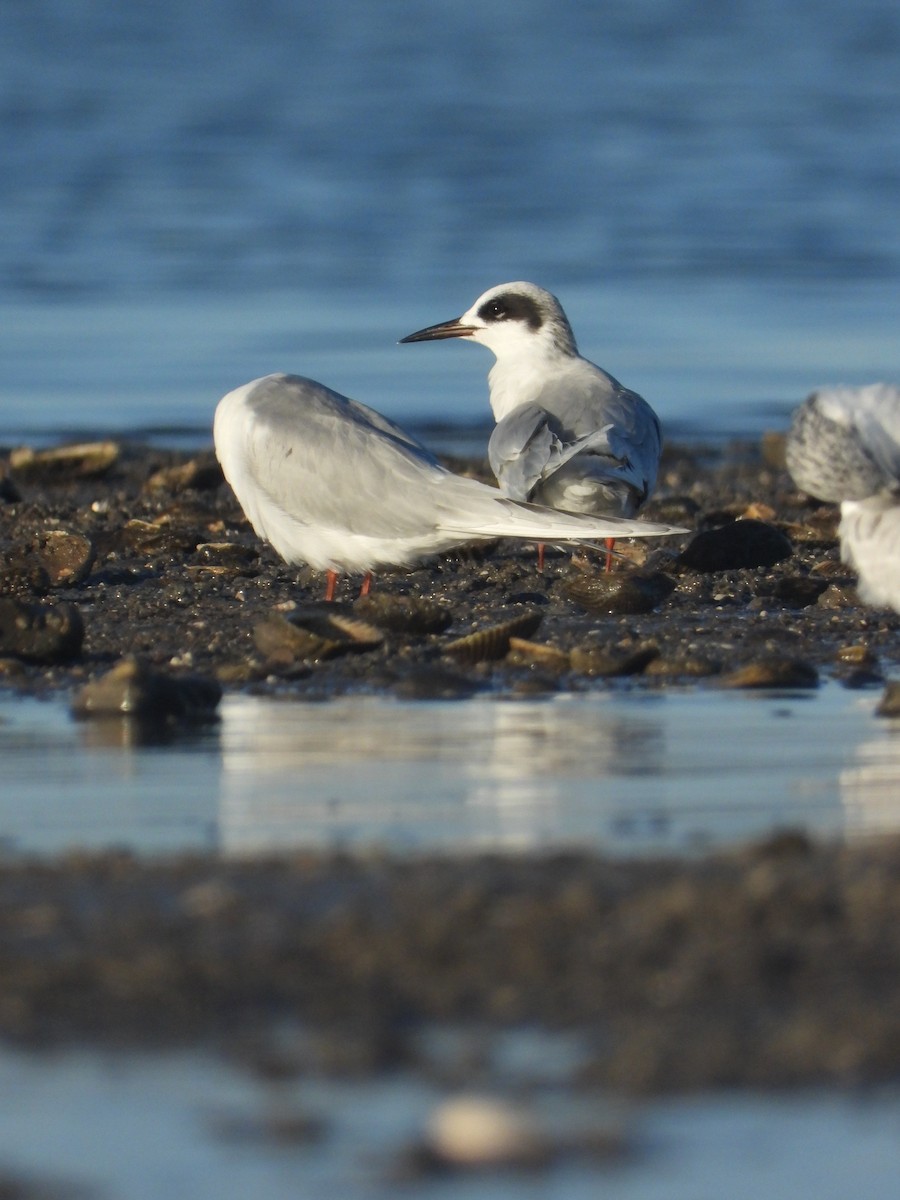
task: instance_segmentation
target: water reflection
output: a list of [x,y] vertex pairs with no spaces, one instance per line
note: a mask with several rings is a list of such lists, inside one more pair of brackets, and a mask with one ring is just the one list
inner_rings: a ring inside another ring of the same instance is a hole
[[225,698],[218,725],[164,738],[129,721],[73,722],[63,704],[0,696],[0,844],[12,853],[121,846],[147,853],[193,850],[252,855],[301,847],[342,848],[380,847],[393,852],[466,849],[596,848],[622,855],[691,851],[798,827],[827,836],[861,836],[900,828],[900,722],[877,721],[872,714],[876,699],[829,685],[807,695],[724,695],[711,690],[657,695],[636,692],[522,701],[478,699],[461,703],[408,703],[365,696],[318,704],[237,695]]
[[840,773],[840,786],[847,831],[849,835],[860,835],[891,832],[900,829],[900,721],[892,720],[879,724],[876,736],[863,741],[856,747],[853,764]]
[[323,706],[299,706],[236,698],[225,709],[223,732],[223,770],[220,813],[222,845],[228,851],[257,851],[291,841],[319,845],[386,842],[396,848],[448,846],[524,848],[549,842],[602,841],[608,809],[598,799],[612,780],[642,773],[660,774],[664,769],[664,706],[650,702],[625,713],[613,702],[477,702],[437,704],[393,703],[364,698]]

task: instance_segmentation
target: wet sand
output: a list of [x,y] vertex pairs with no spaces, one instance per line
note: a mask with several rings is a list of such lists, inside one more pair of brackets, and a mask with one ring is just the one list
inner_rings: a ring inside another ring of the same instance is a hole
[[[0,1034],[29,1045],[75,1038],[117,1044],[207,1042],[262,1059],[278,1072],[268,1032],[287,1021],[311,1030],[302,1069],[363,1073],[418,1065],[417,1032],[433,1022],[504,1028],[529,1023],[581,1031],[588,1046],[578,1079],[637,1092],[742,1084],[853,1083],[896,1077],[900,1060],[900,840],[835,848],[789,833],[760,845],[689,861],[613,862],[591,854],[401,858],[307,854],[247,863],[202,856],[146,862],[127,855],[69,856],[46,862],[8,861],[0,867]],[[132,652],[173,680],[197,674],[229,687],[318,699],[353,690],[426,697],[488,690],[523,695],[615,687],[814,685],[825,672],[852,686],[876,686],[897,660],[897,617],[861,608],[838,555],[833,507],[814,505],[793,490],[770,440],[767,460],[759,447],[671,450],[649,515],[724,534],[684,555],[690,537],[631,550],[650,589],[650,611],[596,612],[595,570],[556,552],[540,576],[530,547],[479,547],[376,582],[376,604],[357,606],[347,581],[340,610],[351,625],[323,635],[320,577],[287,568],[259,546],[209,458],[127,447],[97,475],[17,469],[2,484],[0,592],[32,613],[70,604],[83,624],[83,640],[39,661],[20,649],[3,657],[4,684],[28,693],[77,689]],[[283,639],[271,614],[301,619]],[[782,554],[787,537],[789,553],[766,565],[722,565]]]

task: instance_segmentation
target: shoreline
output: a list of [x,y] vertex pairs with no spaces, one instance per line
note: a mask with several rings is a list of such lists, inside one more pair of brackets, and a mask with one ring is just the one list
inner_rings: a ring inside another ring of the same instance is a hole
[[[758,843],[689,859],[614,860],[595,853],[421,855],[293,853],[254,861],[188,853],[171,859],[83,853],[1,862],[0,1037],[19,1044],[213,1045],[225,1051],[267,1041],[284,1020],[312,1031],[314,1049],[304,1069],[370,1074],[419,1067],[416,1032],[436,1024],[496,1030],[532,1025],[578,1031],[586,1039],[577,1082],[645,1094],[727,1086],[854,1085],[896,1078],[900,1067],[900,920],[900,838],[845,845],[824,844],[789,831]],[[606,575],[557,551],[539,576],[531,546],[467,548],[409,573],[380,576],[370,602],[357,603],[346,580],[339,605],[323,606],[320,577],[282,565],[247,527],[211,456],[127,446],[104,450],[109,462],[11,470],[1,482],[2,597],[33,610],[70,605],[82,618],[79,650],[42,663],[4,651],[1,686],[15,694],[75,696],[129,654],[175,685],[199,677],[217,687],[311,700],[355,692],[423,699],[481,693],[536,696],[621,687],[814,687],[826,675],[850,687],[880,687],[900,655],[898,617],[861,607],[838,555],[835,508],[811,503],[792,489],[771,438],[765,445],[669,449],[649,518],[688,523],[714,535],[712,546],[630,544],[635,568]],[[734,567],[735,555],[774,561]],[[626,613],[602,610],[623,593]],[[192,720],[184,708],[166,719]]]
[[[226,688],[319,699],[355,691],[419,698],[463,696],[477,692],[538,695],[606,687],[609,680],[627,677],[631,686],[813,686],[823,673],[854,686],[876,685],[900,658],[900,617],[859,604],[852,574],[840,563],[836,506],[816,504],[795,490],[778,459],[784,444],[771,434],[761,444],[743,443],[722,447],[670,447],[664,457],[659,488],[644,515],[695,529],[688,537],[619,543],[627,561],[607,576],[599,553],[551,549],[544,573],[538,573],[533,546],[506,542],[463,547],[410,571],[379,574],[370,597],[357,599],[358,581],[342,579],[336,604],[323,605],[324,578],[306,568],[288,568],[249,528],[212,455],[103,442],[56,458],[54,450],[0,460],[0,604],[8,606],[6,624],[38,627],[37,649],[8,639],[0,620],[0,681],[30,694],[79,688],[130,654],[175,678],[198,674]],[[55,623],[83,625],[55,642],[45,631]],[[453,459],[451,467],[485,477],[483,463]]]

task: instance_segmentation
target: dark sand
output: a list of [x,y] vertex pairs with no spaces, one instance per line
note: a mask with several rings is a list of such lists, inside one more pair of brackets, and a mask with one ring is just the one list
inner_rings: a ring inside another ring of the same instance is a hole
[[[0,866],[0,1034],[29,1043],[75,1038],[126,1044],[195,1041],[260,1048],[274,1022],[297,1022],[315,1033],[308,1068],[367,1072],[417,1063],[416,1032],[433,1021],[494,1028],[531,1022],[583,1031],[589,1046],[580,1077],[642,1092],[725,1084],[848,1083],[895,1078],[900,1067],[900,841],[837,848],[786,835],[763,845],[693,861],[611,862],[592,855],[402,859],[301,855],[251,864],[196,857],[161,864],[112,855]],[[778,462],[777,439],[764,457],[757,447],[669,451],[658,496],[646,515],[724,532],[699,568],[678,555],[690,538],[647,547],[643,575],[667,577],[650,612],[592,613],[571,596],[590,592],[595,574],[556,552],[540,576],[530,547],[481,547],[375,583],[385,609],[351,608],[356,589],[345,581],[342,598],[350,614],[393,626],[369,649],[331,638],[327,652],[272,647],[257,629],[275,611],[293,615],[321,597],[321,578],[286,567],[258,545],[210,459],[129,447],[99,476],[15,470],[2,486],[0,593],[29,606],[75,604],[85,626],[82,648],[40,662],[7,650],[2,662],[6,687],[30,693],[79,688],[131,652],[177,679],[191,672],[215,678],[224,686],[319,698],[355,689],[412,696],[459,695],[482,689],[525,694],[612,687],[723,686],[773,682],[811,688],[826,673],[852,686],[878,685],[900,653],[897,617],[861,608],[835,544],[835,511],[796,493]],[[517,630],[525,643],[507,657],[508,629],[448,653],[447,646],[469,633],[537,612]],[[771,555],[787,535],[793,552],[773,565],[718,567],[709,554]],[[766,524],[749,549],[733,521],[741,515]],[[434,602],[446,629],[416,633]],[[399,595],[412,610],[389,607]],[[54,529],[77,538],[48,539]]]

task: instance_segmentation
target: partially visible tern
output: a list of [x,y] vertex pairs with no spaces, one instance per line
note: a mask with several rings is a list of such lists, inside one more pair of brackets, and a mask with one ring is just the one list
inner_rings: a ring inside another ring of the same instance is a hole
[[786,463],[797,487],[816,498],[841,504],[840,538],[842,559],[859,573],[858,591],[863,602],[900,611],[900,388],[880,383],[859,387],[837,387],[816,391],[795,411],[786,443]]
[[[579,353],[568,319],[555,295],[534,284],[520,281],[498,285],[481,295],[463,316],[407,335],[402,343],[463,337],[485,345],[497,358],[488,375],[491,408],[497,423],[488,446],[489,460],[502,490],[515,500],[536,502],[558,510],[601,516],[633,517],[652,494],[657,478],[662,443],[659,419],[646,401]],[[616,535],[610,535],[607,544],[610,551]]]
[[227,394],[217,405],[214,424],[215,449],[224,473],[254,530],[290,564],[304,562],[328,575],[327,599],[332,599],[338,573],[361,573],[366,577],[383,567],[406,566],[470,541],[510,537],[533,541],[576,542],[623,536],[661,536],[686,532],[674,527],[618,517],[595,517],[561,512],[512,500],[491,486],[451,473],[418,441],[379,413],[305,377],[277,374],[255,380]]

